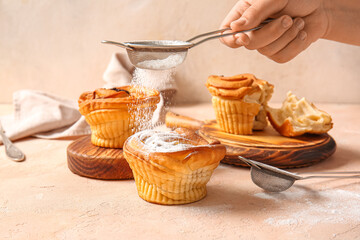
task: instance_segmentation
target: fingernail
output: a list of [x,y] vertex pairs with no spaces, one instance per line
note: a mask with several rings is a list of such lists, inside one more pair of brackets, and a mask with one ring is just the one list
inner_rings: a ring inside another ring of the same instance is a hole
[[295,23],[296,27],[300,30],[304,28],[304,20],[300,18],[299,18],[295,20]]
[[242,41],[239,39],[238,39],[234,42],[238,45],[243,45]]
[[244,25],[246,23],[246,19],[241,17],[241,18],[236,21],[238,25]]
[[300,33],[299,31],[298,38],[303,41],[304,40],[307,38],[307,33],[305,31],[301,31]]
[[249,42],[248,38],[243,39],[239,38],[236,40],[236,44],[239,45],[241,45],[245,46],[249,44]]
[[285,28],[287,28],[291,26],[292,24],[292,19],[291,18],[287,16],[288,17],[284,17],[282,21],[282,26]]

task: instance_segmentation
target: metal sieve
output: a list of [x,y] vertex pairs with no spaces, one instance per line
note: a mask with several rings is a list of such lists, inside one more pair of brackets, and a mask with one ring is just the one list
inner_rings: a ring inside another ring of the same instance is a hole
[[313,172],[313,174],[319,174],[317,175],[301,176],[297,174],[281,169],[259,162],[242,157],[238,156],[240,160],[241,160],[250,166],[251,170],[251,178],[254,183],[261,188],[269,192],[280,192],[284,191],[288,189],[293,185],[295,181],[308,179],[315,178],[337,178],[341,179],[352,178],[360,178],[360,171],[331,172]]
[[[266,24],[274,20],[272,19],[267,19],[258,26],[254,28],[230,33],[222,34],[224,31],[231,30],[231,28],[223,29],[200,34],[186,41],[170,40],[150,40],[126,42],[122,43],[113,41],[103,40],[102,43],[111,44],[125,48],[131,62],[135,67],[154,70],[161,70],[173,68],[182,63],[186,57],[188,49],[189,49],[209,40],[220,38],[232,35],[256,30],[262,28]],[[201,37],[207,37],[197,42],[191,42]]]

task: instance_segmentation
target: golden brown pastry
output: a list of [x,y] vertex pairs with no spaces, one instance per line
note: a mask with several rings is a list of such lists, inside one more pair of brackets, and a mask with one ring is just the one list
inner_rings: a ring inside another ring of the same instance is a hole
[[190,129],[179,128],[170,132],[151,130],[146,130],[139,132],[128,138],[124,145],[124,155],[130,166],[133,172],[139,196],[145,200],[150,202],[169,205],[176,204],[184,204],[200,200],[206,196],[206,185],[210,178],[214,169],[218,166],[220,161],[225,157],[226,148],[217,141],[209,142]]
[[281,135],[291,137],[298,136],[307,133],[316,134],[320,134],[328,132],[332,127],[333,125],[331,116],[325,112],[318,109],[314,104],[310,103],[304,98],[299,100],[295,95],[288,91],[286,100],[283,103],[281,109],[276,109],[269,107],[266,108],[268,118],[271,124]]
[[157,90],[136,86],[126,86],[109,89],[101,88],[96,90],[83,93],[78,100],[80,113],[85,116],[87,122],[91,128],[91,142],[95,145],[102,147],[117,148],[121,148],[126,139],[134,133],[149,126],[153,114],[160,99],[159,93]]
[[271,97],[274,86],[263,80],[257,79],[253,74],[241,74],[230,77],[217,76],[213,75],[208,78],[206,85],[209,91],[213,95],[212,101],[216,116],[217,121],[221,129],[228,133],[237,134],[252,134],[252,130],[263,130],[267,125],[266,114],[264,108]]

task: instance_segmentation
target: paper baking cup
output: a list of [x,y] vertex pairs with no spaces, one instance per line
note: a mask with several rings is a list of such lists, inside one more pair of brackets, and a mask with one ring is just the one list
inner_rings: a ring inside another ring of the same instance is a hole
[[256,103],[249,103],[237,100],[233,100],[225,99],[213,96],[212,101],[215,112],[217,122],[222,130],[228,133],[235,134],[244,134],[242,135],[252,134],[252,131],[255,117],[259,111],[260,105]]
[[189,183],[181,183],[185,185],[174,186],[174,188],[162,188],[157,185],[151,184],[148,182],[140,175],[134,170],[133,173],[139,196],[146,201],[159,204],[168,205],[173,205],[184,204],[194,202],[203,199],[207,193],[205,185],[196,187],[196,188]]
[[138,193],[139,196],[146,201],[159,204],[168,205],[184,204],[194,202],[202,199],[207,195],[206,186],[207,182],[209,181],[214,169],[218,166],[218,163],[193,171],[191,174],[186,174],[170,170],[164,171],[145,161],[136,159],[137,157],[130,153],[125,152],[125,156],[133,172],[134,177]]

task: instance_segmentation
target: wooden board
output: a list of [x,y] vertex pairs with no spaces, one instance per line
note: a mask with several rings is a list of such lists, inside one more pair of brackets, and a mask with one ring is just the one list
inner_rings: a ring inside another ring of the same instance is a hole
[[67,160],[69,169],[74,173],[86,177],[100,179],[112,180],[129,179],[133,179],[133,175],[131,170],[126,160],[123,155],[123,150],[121,149],[104,148],[96,146],[91,143],[91,136],[85,136],[76,140],[68,146],[67,151]]
[[247,166],[242,161],[238,159],[238,155],[251,159],[282,168],[289,168],[309,166],[328,158],[336,151],[336,144],[333,138],[329,134],[315,135],[308,134],[298,137],[292,138],[284,137],[279,134],[269,125],[264,131],[254,131],[253,135],[235,135],[224,132],[220,129],[215,120],[204,123],[200,128],[199,133],[205,138],[218,140],[226,146],[227,152],[225,158],[221,161],[224,163],[241,166]]

